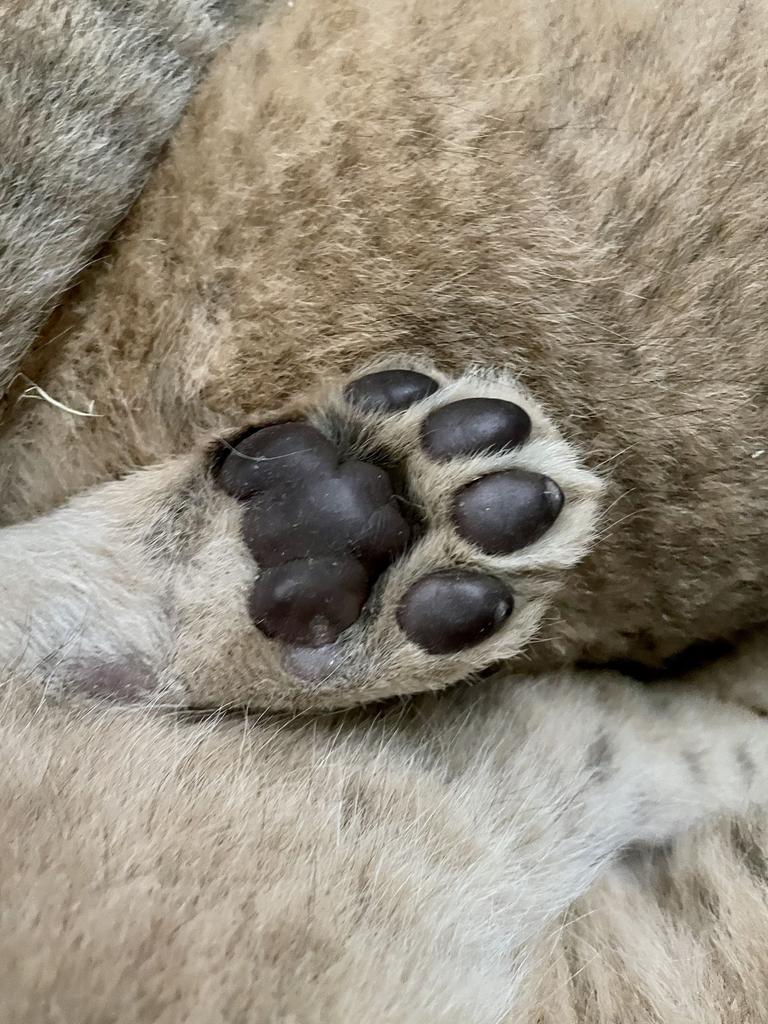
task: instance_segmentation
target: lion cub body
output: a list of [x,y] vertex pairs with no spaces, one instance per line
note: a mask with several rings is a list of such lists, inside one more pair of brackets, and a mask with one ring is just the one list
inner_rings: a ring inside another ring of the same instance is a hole
[[[768,547],[763,522],[768,494],[765,239],[768,94],[764,53],[768,14],[759,4],[540,3],[305,0],[279,10],[266,27],[246,32],[220,57],[132,214],[55,314],[4,400],[0,457],[4,521],[12,524],[49,510],[85,488],[187,450],[193,441],[381,354],[408,351],[453,372],[473,363],[502,367],[520,377],[608,485],[601,536],[558,600],[526,666],[625,657],[656,663],[694,640],[720,637],[764,617]],[[619,853],[611,815],[634,805],[634,779],[606,754],[633,714],[652,737],[660,723],[633,694],[602,733],[601,681],[572,673],[447,695],[444,702],[305,723],[178,723],[137,711],[69,712],[10,694],[3,714],[5,855],[2,1001],[7,1022],[259,1020],[401,1022],[608,1021],[764,1021],[766,845],[760,823],[717,830],[667,856],[636,848],[569,912],[568,906]],[[715,787],[715,767],[750,760],[738,745],[707,769],[697,748],[674,763],[696,794]],[[622,778],[588,832],[583,808],[596,783]],[[729,680],[765,674],[761,647],[724,669]],[[542,899],[543,932],[527,931],[530,893]],[[9,690],[30,689],[27,675],[10,675]],[[33,383],[46,400],[21,398]]]

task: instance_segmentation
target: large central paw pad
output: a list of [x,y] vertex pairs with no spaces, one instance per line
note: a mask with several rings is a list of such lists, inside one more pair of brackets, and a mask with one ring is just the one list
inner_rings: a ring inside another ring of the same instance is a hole
[[291,422],[257,429],[236,446],[222,465],[220,481],[229,494],[246,500],[243,529],[246,542],[257,563],[266,569],[255,582],[250,608],[257,625],[268,635],[299,645],[318,646],[332,642],[358,618],[376,576],[406,548],[411,529],[402,515],[387,474],[375,465],[357,460],[343,460],[335,447],[317,429],[306,423]]
[[[479,645],[505,631],[518,602],[528,606],[536,599],[535,568],[546,552],[535,547],[567,518],[571,501],[577,516],[593,478],[575,466],[570,450],[529,398],[510,382],[472,375],[453,383],[416,370],[394,368],[361,375],[295,419],[254,428],[233,442],[217,473],[220,486],[243,505],[243,538],[259,569],[248,602],[253,623],[267,636],[295,648],[323,648],[337,643],[349,629],[372,629],[377,619],[428,655],[450,655]],[[576,560],[567,523],[551,548],[553,566]],[[565,487],[539,469],[550,463],[566,475]]]
[[406,546],[411,530],[401,514],[387,474],[375,465],[357,460],[342,460],[333,445],[314,427],[300,423],[289,423],[260,429],[240,443],[222,467],[222,482],[228,491],[238,497],[250,499],[244,523],[246,541],[259,565],[274,566],[298,559],[310,559],[352,553],[370,570],[390,561]]

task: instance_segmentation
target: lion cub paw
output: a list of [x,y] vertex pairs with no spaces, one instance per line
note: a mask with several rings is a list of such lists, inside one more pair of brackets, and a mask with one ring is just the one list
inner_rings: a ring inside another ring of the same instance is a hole
[[587,551],[592,536],[600,485],[531,396],[510,378],[478,369],[452,380],[430,368],[399,363],[365,371],[295,408],[282,419],[248,427],[216,446],[211,469],[216,485],[239,510],[241,540],[250,555],[252,580],[243,596],[250,627],[269,649],[273,678],[268,704],[282,691],[286,704],[344,704],[441,687],[519,653],[535,633],[564,572]]

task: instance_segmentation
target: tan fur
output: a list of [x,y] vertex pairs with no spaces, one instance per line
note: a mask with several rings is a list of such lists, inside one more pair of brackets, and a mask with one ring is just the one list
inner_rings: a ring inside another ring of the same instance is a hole
[[[765,796],[768,779],[768,725],[749,713],[699,696],[703,685],[654,695],[619,678],[488,679],[485,686],[372,714],[302,721],[220,719],[185,724],[142,711],[73,711],[7,692],[0,723],[5,769],[0,778],[3,914],[0,932],[0,1001],[8,1024],[122,1021],[203,1024],[240,1021],[405,1024],[567,1021],[760,1021],[764,1010],[765,894],[758,832],[701,834],[671,857],[671,867],[653,866],[651,847],[713,812],[734,812]],[[568,905],[632,842],[645,845],[569,912]]]
[[[716,638],[765,615],[765,390],[763,250],[765,82],[763,9],[707,7],[706,30],[691,37],[691,6],[462,4],[306,2],[239,40],[217,66],[144,197],[99,265],[51,323],[24,372],[58,402],[97,413],[89,419],[8,394],[2,438],[3,531],[5,661],[16,665],[4,715],[3,1008],[7,1021],[200,1020],[526,1021],[763,1021],[765,893],[763,827],[729,824],[666,855],[645,849],[719,810],[731,814],[764,795],[764,725],[688,693],[648,698],[624,684],[582,674],[502,679],[401,709],[295,723],[179,723],[134,711],[79,712],[37,703],[41,686],[74,684],[131,697],[157,691],[156,650],[166,644],[180,659],[181,701],[239,702],[249,660],[237,665],[222,632],[242,610],[224,577],[238,574],[236,514],[209,493],[202,450],[73,500],[49,519],[25,520],[133,468],[188,451],[194,441],[296,401],[296,392],[323,383],[315,414],[324,416],[342,377],[371,359],[403,351],[460,375],[471,361],[509,373],[528,390],[580,479],[608,476],[598,544],[561,587],[523,664],[628,656],[653,663],[698,638]],[[697,684],[761,704],[768,660],[761,646]],[[634,847],[589,895],[582,895],[630,842]],[[609,769],[593,756],[605,741],[619,744]],[[571,548],[575,560],[592,536],[590,519]],[[41,601],[42,640],[24,617]],[[90,245],[108,221],[95,216]]]
[[6,389],[18,364],[47,313],[135,198],[171,129],[175,126],[201,73],[217,47],[230,36],[235,20],[264,6],[261,0],[188,0],[157,3],[153,0],[133,0],[128,10],[121,1],[56,3],[51,0],[8,0],[0,24],[0,95],[0,184],[4,199],[0,213],[0,394]]

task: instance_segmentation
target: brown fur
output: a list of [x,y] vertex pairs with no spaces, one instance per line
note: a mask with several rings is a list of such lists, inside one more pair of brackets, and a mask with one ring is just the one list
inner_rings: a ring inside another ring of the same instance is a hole
[[[762,9],[711,10],[706,32],[690,39],[690,7],[506,5],[392,3],[299,5],[260,34],[246,34],[217,66],[146,194],[109,252],[48,329],[26,375],[67,406],[96,412],[89,420],[9,394],[2,442],[5,515],[18,522],[133,467],[188,450],[192,439],[280,405],[299,389],[378,354],[407,349],[454,371],[473,361],[513,370],[609,483],[601,541],[566,586],[527,662],[627,655],[653,662],[698,637],[716,637],[765,614],[762,450],[765,427],[762,259],[764,79]],[[577,703],[601,683],[577,676],[568,681],[506,682],[405,711],[296,725],[180,725],[142,713],[65,711],[11,695],[4,716],[4,1019],[11,1021],[166,1020],[437,1021],[540,1021],[761,1021],[765,906],[763,826],[727,826],[664,857],[639,848],[563,919],[541,913],[542,930],[510,958],[517,922],[507,868],[521,865],[508,824],[539,827],[523,783],[546,778],[542,839],[560,879],[586,824],[577,813],[556,831],[557,811],[573,797],[568,768],[603,749],[600,703]],[[760,648],[713,683],[760,690],[766,658]],[[624,689],[610,728],[637,721],[641,750],[655,729]],[[152,476],[111,490],[138,521]],[[217,698],[230,685],[225,658],[203,683]],[[527,746],[515,729],[528,715],[549,744]],[[738,748],[709,772],[703,792],[717,791],[719,769],[739,762]],[[638,795],[629,785],[612,807],[633,807]],[[18,674],[15,685],[35,693],[35,680]],[[591,738],[582,750],[572,724]]]
[[130,6],[111,0],[99,4],[40,0],[11,0],[5,5],[0,26],[0,49],[4,55],[0,75],[0,185],[4,199],[0,213],[0,394],[5,390],[43,318],[133,201],[213,52],[231,35],[234,20],[263,6],[260,0],[188,0],[157,3],[152,0],[134,0]]
[[[420,5],[392,0],[374,5],[324,3],[322,18],[300,3],[266,33],[241,39],[230,59],[220,64],[131,223],[110,267],[97,269],[56,330],[66,335],[55,362],[28,375],[78,410],[93,402],[100,418],[87,421],[24,402],[6,424],[4,485],[11,515],[42,510],[89,484],[188,447],[202,428],[235,424],[241,416],[274,408],[303,387],[385,351],[426,353],[450,371],[472,361],[508,368],[527,384],[569,436],[587,450],[589,464],[612,474],[601,541],[566,590],[535,653],[545,660],[626,656],[651,661],[765,615],[764,471],[766,374],[761,239],[766,95],[760,51],[762,8],[712,10],[709,31],[692,41],[687,7],[632,8],[623,18],[601,6],[488,4],[467,12],[446,0],[422,17]],[[48,453],[29,466],[30,444]]]

